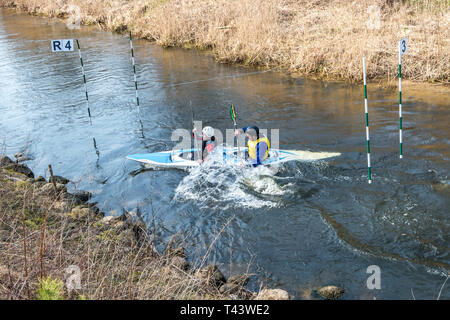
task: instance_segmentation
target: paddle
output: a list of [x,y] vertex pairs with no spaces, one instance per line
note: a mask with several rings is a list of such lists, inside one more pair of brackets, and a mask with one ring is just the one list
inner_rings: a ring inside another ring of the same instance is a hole
[[[230,109],[230,114],[231,120],[233,121],[235,132],[237,129],[236,118],[236,114],[235,109],[233,104],[231,104]],[[236,136],[236,140],[238,148],[238,156],[240,156],[240,149],[238,141],[238,139]]]
[[230,116],[234,124],[235,130],[237,125],[236,122],[236,116],[235,109],[233,104],[231,104],[230,109]]
[[[194,117],[194,112],[192,106],[192,102],[190,99],[191,116],[192,123],[192,127],[195,128]],[[194,149],[196,154],[199,150],[195,150],[197,149],[197,140],[194,132],[193,134],[194,142]],[[201,159],[201,153],[199,159]],[[194,159],[195,161],[195,157],[194,155]]]

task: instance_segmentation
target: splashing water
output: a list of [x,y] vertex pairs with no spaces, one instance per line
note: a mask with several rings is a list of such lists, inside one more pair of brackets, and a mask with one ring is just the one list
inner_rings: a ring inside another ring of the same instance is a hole
[[[287,184],[283,186],[278,185],[274,178],[278,171],[279,167],[258,166],[260,167],[245,167],[228,163],[224,164],[218,155],[211,155],[209,161],[205,162],[202,166],[192,168],[188,170],[189,174],[180,182],[175,191],[174,200],[182,202],[183,201],[195,200],[200,208],[219,208],[222,210],[233,208],[251,208],[274,207],[280,206],[281,200],[281,196],[292,192],[289,188],[292,184]],[[221,166],[216,166],[219,161]],[[266,196],[271,196],[269,200]]]

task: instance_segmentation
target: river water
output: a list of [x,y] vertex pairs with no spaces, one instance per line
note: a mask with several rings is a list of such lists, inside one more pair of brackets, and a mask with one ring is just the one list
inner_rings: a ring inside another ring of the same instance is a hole
[[[208,252],[205,261],[218,264],[227,276],[248,270],[256,275],[248,286],[256,290],[261,284],[285,289],[298,299],[316,298],[310,291],[324,285],[332,284],[346,288],[344,299],[436,299],[450,269],[449,107],[448,89],[404,89],[404,159],[399,159],[398,132],[398,93],[394,90],[376,88],[370,80],[368,86],[373,183],[367,184],[363,86],[293,78],[274,71],[262,72],[253,69],[217,64],[208,54],[179,49],[164,49],[145,41],[134,40],[141,109],[140,118],[137,112],[128,38],[92,27],[70,30],[61,21],[23,15],[7,10],[0,10],[0,136],[3,152],[10,156],[23,150],[31,159],[25,163],[37,174],[46,175],[47,164],[52,164],[54,173],[72,179],[71,189],[90,190],[102,211],[119,215],[123,209],[134,211],[138,208],[152,229],[156,224],[155,241],[161,244],[177,233],[193,264],[198,264]],[[282,149],[340,152],[340,157],[312,162],[288,162],[275,175],[231,168],[183,170],[148,170],[125,158],[129,154],[170,150],[177,142],[171,140],[171,133],[178,128],[191,129],[191,103],[196,119],[221,130],[232,128],[227,107],[232,103],[237,107],[239,125],[257,125],[261,128],[279,129],[279,144]],[[51,53],[49,39],[79,39],[84,59],[92,119],[90,126],[86,107],[78,52]],[[381,272],[381,289],[369,289],[367,267],[377,265]],[[441,299],[450,299],[450,285],[442,289]]]

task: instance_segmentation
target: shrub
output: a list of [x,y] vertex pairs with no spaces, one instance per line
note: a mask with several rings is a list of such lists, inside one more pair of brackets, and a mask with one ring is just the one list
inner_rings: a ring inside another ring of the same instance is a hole
[[37,300],[64,300],[63,293],[64,293],[63,286],[64,288],[64,284],[61,280],[57,279],[54,279],[50,276],[48,277],[40,280],[36,295]]

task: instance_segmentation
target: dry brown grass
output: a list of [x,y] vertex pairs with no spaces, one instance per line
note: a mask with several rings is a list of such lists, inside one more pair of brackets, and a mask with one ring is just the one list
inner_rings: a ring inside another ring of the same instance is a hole
[[208,278],[198,276],[193,268],[186,269],[184,264],[180,264],[182,252],[179,247],[175,250],[170,242],[163,253],[159,253],[154,249],[152,241],[145,229],[146,225],[115,220],[107,224],[94,209],[79,211],[72,211],[72,205],[63,200],[68,194],[62,189],[56,199],[51,191],[47,196],[42,194],[42,185],[28,181],[25,177],[10,170],[5,172],[0,166],[0,299],[39,299],[38,288],[40,279],[45,279],[49,276],[63,284],[67,278],[66,269],[73,264],[81,269],[81,289],[73,291],[70,295],[65,287],[62,295],[64,299],[224,299],[230,299],[230,295],[220,293],[218,287],[210,282]]
[[[448,1],[440,0],[364,0],[358,1],[336,0],[173,0],[108,0],[104,1],[82,0],[0,0],[0,5],[16,7],[34,14],[63,17],[67,17],[69,4],[80,6],[82,23],[97,24],[103,28],[117,31],[130,30],[137,36],[155,41],[162,46],[180,46],[211,50],[219,61],[266,67],[280,67],[288,71],[328,78],[346,79],[352,81],[361,80],[362,56],[367,58],[368,78],[391,79],[396,78],[398,61],[397,41],[406,36],[409,42],[408,54],[404,56],[403,77],[415,81],[449,83],[450,58],[449,27],[450,13]],[[371,4],[380,7],[381,18],[380,29],[369,29],[366,24],[369,19],[368,8]]]

